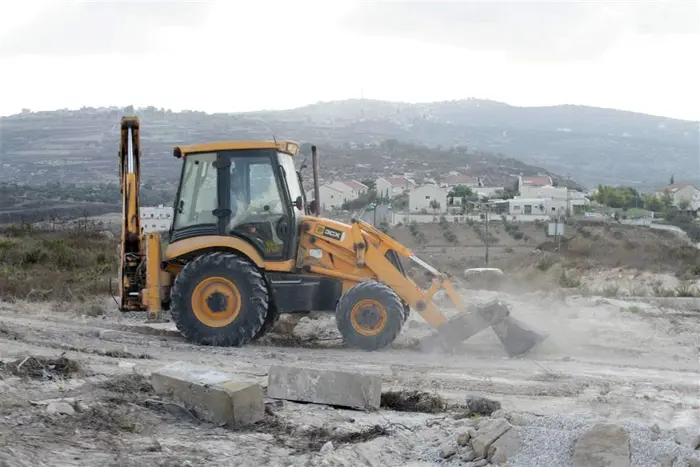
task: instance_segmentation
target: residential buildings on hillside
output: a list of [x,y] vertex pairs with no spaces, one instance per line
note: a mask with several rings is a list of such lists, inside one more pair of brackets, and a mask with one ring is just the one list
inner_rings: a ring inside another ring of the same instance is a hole
[[[406,175],[388,176],[379,177],[375,183],[376,195],[381,198],[391,199],[406,195],[408,203],[404,212],[413,215],[431,215],[450,214],[459,215],[465,212],[462,196],[451,196],[458,185],[467,187],[482,200],[490,199],[494,211],[523,218],[530,216],[539,217],[547,217],[576,214],[584,211],[589,202],[583,193],[554,185],[550,176],[526,177],[518,177],[518,193],[513,199],[503,200],[495,199],[506,190],[501,186],[487,186],[485,177],[472,176],[456,173],[452,173],[435,181],[427,178],[418,183],[413,178]],[[367,186],[355,180],[326,183],[319,188],[322,210],[341,209],[344,203],[355,200],[370,190]],[[306,196],[311,199],[314,195],[311,193]]]
[[700,209],[700,191],[694,184],[687,182],[677,182],[659,189],[655,193],[656,197],[661,196],[667,193],[671,196],[673,206],[677,208],[693,212],[697,214]]

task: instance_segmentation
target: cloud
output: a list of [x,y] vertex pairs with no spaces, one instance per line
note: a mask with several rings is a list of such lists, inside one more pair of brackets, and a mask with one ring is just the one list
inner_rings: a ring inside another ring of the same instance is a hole
[[595,58],[604,53],[624,32],[698,34],[700,30],[700,14],[697,1],[690,0],[609,2],[521,1],[475,0],[471,1],[364,2],[357,6],[343,21],[344,27],[360,33],[390,37],[400,37],[447,44],[476,50],[504,52],[509,59],[528,61],[542,61],[557,62]]
[[27,54],[62,56],[113,53],[138,54],[151,52],[158,42],[149,40],[161,27],[185,27],[193,25],[205,18],[210,5],[206,3],[184,2],[164,2],[146,1],[134,2],[118,0],[101,2],[62,2],[49,8],[33,20],[1,39],[0,46],[0,56],[8,57]]

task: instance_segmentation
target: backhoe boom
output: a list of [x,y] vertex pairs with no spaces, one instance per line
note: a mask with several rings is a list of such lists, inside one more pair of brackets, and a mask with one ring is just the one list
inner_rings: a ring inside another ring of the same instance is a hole
[[144,246],[141,232],[139,191],[140,185],[140,125],[138,117],[126,116],[121,118],[121,136],[118,157],[119,161],[120,189],[122,197],[122,219],[120,257],[120,306],[123,311],[137,311],[143,309],[140,292],[145,280],[144,259]]

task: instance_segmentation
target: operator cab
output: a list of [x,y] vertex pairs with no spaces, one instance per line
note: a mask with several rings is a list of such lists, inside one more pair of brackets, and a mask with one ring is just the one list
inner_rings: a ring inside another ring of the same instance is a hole
[[265,260],[282,260],[294,258],[296,253],[295,234],[304,209],[302,190],[293,162],[299,146],[294,142],[233,142],[229,143],[214,143],[176,148],[174,156],[183,158],[183,166],[174,209],[174,217],[170,232],[171,242],[204,235],[229,235],[239,237],[254,246]]

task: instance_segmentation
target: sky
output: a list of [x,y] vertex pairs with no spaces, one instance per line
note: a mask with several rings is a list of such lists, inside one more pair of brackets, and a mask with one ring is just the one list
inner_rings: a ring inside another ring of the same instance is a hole
[[700,121],[700,0],[515,1],[482,0],[478,1],[239,0],[199,2],[129,1],[75,2],[56,0],[0,1],[0,115],[15,114],[25,107],[34,111],[89,106],[145,106],[223,112],[292,108],[323,101],[363,97],[393,101],[422,102],[470,98],[490,99],[520,106],[571,104],[606,107]]

